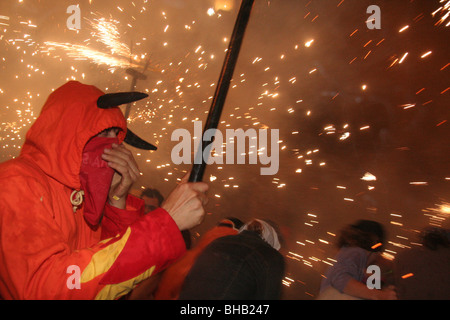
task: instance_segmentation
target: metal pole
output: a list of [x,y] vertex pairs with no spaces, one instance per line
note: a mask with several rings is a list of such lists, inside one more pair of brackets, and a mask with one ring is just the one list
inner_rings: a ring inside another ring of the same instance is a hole
[[[254,0],[243,0],[240,7],[223,65],[222,69],[210,109],[207,120],[204,127],[203,133],[210,129],[217,129],[230,84],[237,61],[244,35],[250,16]],[[198,182],[202,180],[206,165],[206,160],[203,153],[206,148],[213,142],[213,137],[211,141],[203,142],[203,134],[200,140],[200,146],[198,152],[202,152],[199,156],[201,159],[201,163],[194,163],[189,179],[189,182]]]
[[[144,74],[148,67],[150,60],[150,56],[147,60],[146,64],[143,71],[141,72],[131,68],[126,69],[126,73],[131,75],[132,77],[132,81],[130,91],[132,92],[136,89],[137,80],[146,80],[147,76]],[[131,103],[127,104],[127,105],[125,109],[125,113],[124,115],[126,120],[128,120],[129,115],[131,107]]]

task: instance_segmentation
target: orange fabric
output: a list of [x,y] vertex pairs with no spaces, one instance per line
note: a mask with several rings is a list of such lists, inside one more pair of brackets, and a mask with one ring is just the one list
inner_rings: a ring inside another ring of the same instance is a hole
[[[50,95],[37,119],[28,132],[20,156],[15,159],[0,164],[0,261],[0,296],[4,299],[72,299],[115,298],[130,291],[142,277],[148,277],[156,266],[164,266],[184,253],[184,243],[178,228],[167,212],[161,209],[158,215],[139,218],[140,214],[135,214],[137,220],[127,228],[121,227],[123,231],[112,238],[101,241],[102,228],[91,229],[84,220],[82,205],[74,213],[70,198],[72,191],[81,189],[79,176],[83,149],[88,140],[105,129],[112,127],[122,128],[118,138],[122,143],[126,132],[126,122],[120,108],[98,109],[95,102],[103,92],[96,88],[72,81],[59,88]],[[83,281],[79,289],[67,286],[73,265],[79,267]],[[146,245],[140,250],[132,244],[137,241]],[[135,200],[136,209],[142,210],[144,204]],[[151,247],[155,237],[160,240],[153,245],[162,247]],[[108,281],[100,283],[106,274]],[[130,253],[138,251],[138,258]],[[115,284],[120,285],[120,290],[115,290]],[[115,267],[119,260],[121,268]],[[127,209],[120,214],[126,215]],[[127,263],[132,266],[128,271]]]
[[238,230],[230,227],[220,226],[216,226],[203,235],[203,236],[195,247],[187,251],[185,255],[167,269],[163,273],[156,292],[155,293],[155,300],[174,300],[178,299],[184,280],[198,257],[211,242],[221,237],[238,234]]
[[103,217],[101,223],[102,225],[101,240],[113,237],[122,232],[130,225],[137,220],[145,215],[145,202],[141,199],[139,199],[129,194],[127,197],[127,203],[126,214],[124,214],[124,210],[122,210],[112,206],[107,202],[105,208]]
[[82,152],[88,140],[105,129],[113,127],[118,127],[122,129],[118,138],[121,143],[126,135],[126,122],[120,108],[100,109],[96,107],[96,100],[104,93],[93,86],[87,86],[77,82],[71,81],[52,93],[47,100],[41,111],[40,115],[27,133],[26,140],[21,153],[21,157],[28,159],[38,166],[44,173],[66,186],[73,189],[80,189],[79,173],[82,159]]

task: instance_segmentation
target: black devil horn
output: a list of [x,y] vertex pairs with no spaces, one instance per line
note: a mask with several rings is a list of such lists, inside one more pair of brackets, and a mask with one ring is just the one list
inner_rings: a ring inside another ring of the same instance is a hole
[[124,142],[136,148],[146,150],[157,150],[157,147],[145,141],[132,132],[131,130],[127,129],[126,138],[125,136]]
[[[148,95],[144,93],[138,92],[122,92],[120,93],[115,93],[105,94],[99,97],[97,101],[97,106],[102,109],[107,109],[117,107],[123,104],[131,103],[148,97]],[[126,138],[125,136],[124,142],[136,148],[146,150],[157,150],[157,147],[147,142],[136,135],[131,130],[127,129]]]
[[134,102],[148,97],[148,95],[144,93],[138,92],[122,92],[120,93],[113,93],[105,94],[99,97],[97,101],[97,106],[102,109],[107,109],[119,106],[120,105]]

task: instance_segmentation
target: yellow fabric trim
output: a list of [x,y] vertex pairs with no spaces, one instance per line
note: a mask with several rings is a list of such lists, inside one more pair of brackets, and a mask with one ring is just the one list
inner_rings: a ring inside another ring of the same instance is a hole
[[97,300],[112,300],[116,299],[121,296],[126,294],[135,288],[138,283],[149,277],[153,272],[156,266],[152,266],[152,267],[136,277],[118,284],[107,285],[99,292],[95,298]]
[[127,228],[126,232],[124,234],[121,239],[102,249],[97,252],[93,255],[91,260],[84,270],[81,276],[80,282],[85,283],[90,281],[96,277],[108,271],[115,261],[123,249],[131,233],[131,229]]

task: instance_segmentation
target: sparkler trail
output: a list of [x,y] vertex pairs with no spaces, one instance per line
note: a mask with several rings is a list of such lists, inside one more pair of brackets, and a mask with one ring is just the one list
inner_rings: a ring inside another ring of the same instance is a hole
[[[58,49],[62,49],[71,58],[78,60],[89,60],[96,64],[108,66],[108,70],[114,70],[118,68],[139,67],[138,61],[134,62],[130,62],[132,55],[130,48],[127,45],[120,41],[120,34],[117,25],[119,22],[115,20],[107,20],[103,18],[99,18],[92,21],[88,21],[93,30],[91,33],[92,38],[106,46],[111,52],[110,54],[93,49],[89,46],[78,45],[69,43],[62,43],[47,41],[44,44],[44,48],[40,51],[44,53],[48,52],[51,54]],[[134,56],[134,60],[139,60],[138,57]]]
[[[68,57],[72,58],[76,60],[90,60],[95,63],[99,65],[107,65],[109,70],[115,70],[116,68],[135,67],[140,66],[136,64],[130,64],[129,60],[122,58],[115,57],[109,54],[106,54],[94,49],[90,49],[90,48],[86,46],[76,45],[68,43],[60,43],[48,41],[44,43],[49,53],[51,53],[57,49],[62,49],[67,53]],[[46,52],[44,49],[42,52]]]

